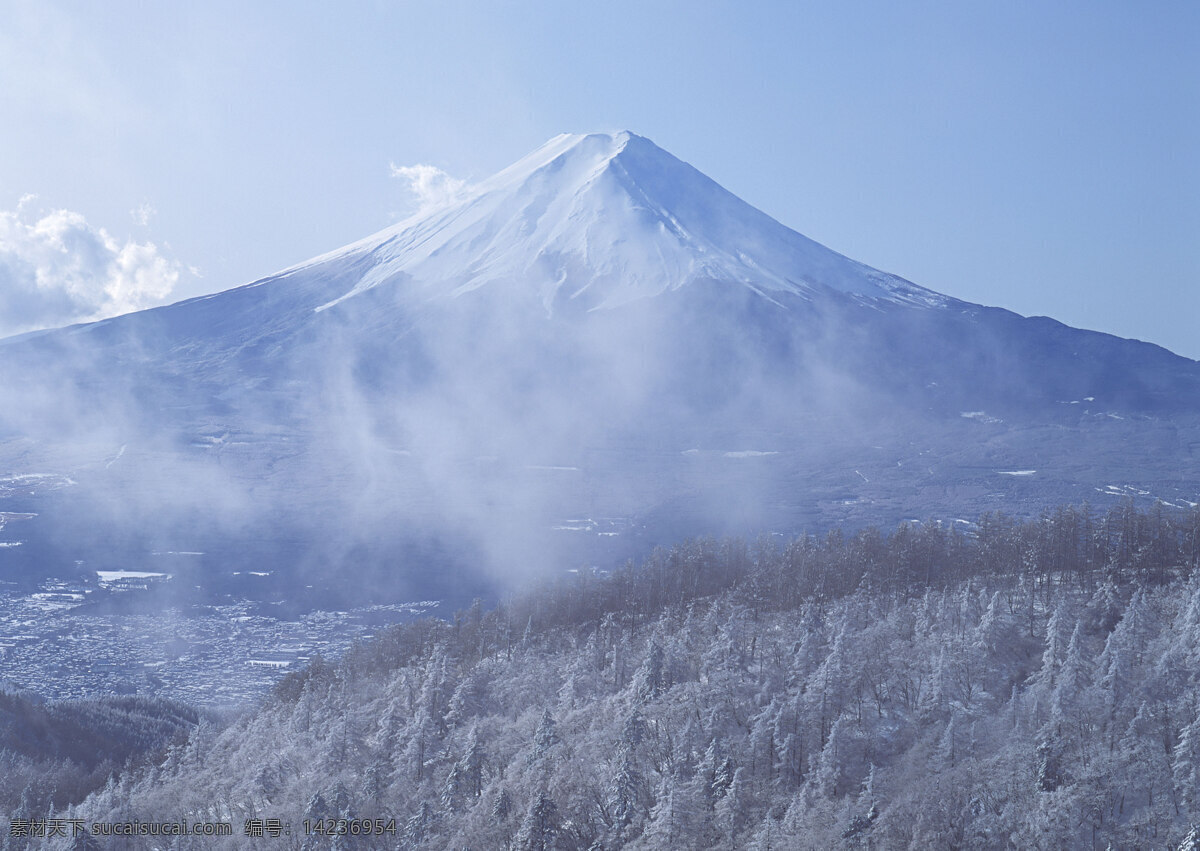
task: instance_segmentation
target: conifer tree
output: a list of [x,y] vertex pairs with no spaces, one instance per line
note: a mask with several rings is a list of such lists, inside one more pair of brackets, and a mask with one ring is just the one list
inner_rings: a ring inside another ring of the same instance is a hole
[[560,829],[560,819],[557,805],[544,789],[532,797],[515,839],[516,847],[522,851],[551,851],[555,848]]

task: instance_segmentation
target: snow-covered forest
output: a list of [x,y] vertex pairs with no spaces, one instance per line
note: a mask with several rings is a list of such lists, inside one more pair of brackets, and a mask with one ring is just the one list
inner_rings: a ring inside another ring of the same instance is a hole
[[[1157,506],[1144,513],[1125,501],[1105,514],[1071,506],[1026,522],[991,514],[972,524],[906,524],[887,535],[874,529],[816,537],[689,542],[603,577],[584,572],[486,609],[478,604],[449,621],[427,620],[391,629],[336,661],[318,660],[282,681],[263,705],[226,724],[205,720],[154,758],[131,765],[79,804],[53,806],[54,790],[30,785],[12,818],[57,817],[109,821],[231,821],[233,838],[198,842],[121,838],[119,847],[531,849],[806,848],[1197,848],[1200,791],[1200,512]],[[304,821],[382,818],[381,836],[306,834]],[[243,826],[277,818],[291,830],[278,838],[247,839]],[[70,840],[8,836],[4,848],[71,848]]]

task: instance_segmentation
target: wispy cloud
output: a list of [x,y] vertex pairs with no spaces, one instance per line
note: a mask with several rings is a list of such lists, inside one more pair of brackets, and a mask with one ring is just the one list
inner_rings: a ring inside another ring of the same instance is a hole
[[130,211],[131,216],[135,222],[142,227],[146,227],[157,212],[156,208],[148,202],[143,202],[136,208]]
[[0,336],[113,316],[162,303],[170,294],[178,281],[181,265],[165,257],[154,243],[129,240],[122,244],[104,229],[88,223],[82,214],[64,209],[35,214],[30,212],[33,196],[24,196],[13,211],[0,211]]
[[470,188],[466,181],[453,177],[438,167],[426,164],[419,164],[408,166],[398,166],[392,162],[390,166],[390,175],[405,182],[409,191],[416,200],[419,212],[425,212],[450,203],[462,197]]

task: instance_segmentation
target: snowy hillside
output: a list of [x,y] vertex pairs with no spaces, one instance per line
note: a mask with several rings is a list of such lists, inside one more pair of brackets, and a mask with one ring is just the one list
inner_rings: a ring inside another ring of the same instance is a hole
[[[1138,515],[1126,504],[1101,517],[1066,509],[1026,525],[986,516],[973,537],[935,524],[775,543],[691,542],[607,578],[581,575],[487,610],[478,604],[446,621],[426,621],[393,630],[336,662],[321,661],[285,680],[262,706],[220,729],[204,725],[153,766],[131,772],[62,814],[91,821],[153,820],[158,812],[233,825],[233,835],[206,848],[258,847],[245,834],[254,819],[279,819],[297,834],[306,820],[358,819],[363,836],[305,836],[307,848],[721,849],[1194,848],[1200,833],[1200,718],[1196,706],[1200,512]],[[151,848],[154,840],[132,839],[123,848]],[[31,794],[21,816],[45,801]]]

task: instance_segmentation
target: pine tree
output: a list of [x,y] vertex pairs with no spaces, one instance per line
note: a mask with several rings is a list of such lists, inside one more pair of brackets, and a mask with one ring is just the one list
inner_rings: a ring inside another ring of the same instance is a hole
[[494,799],[491,812],[493,817],[497,822],[502,824],[507,821],[512,812],[512,797],[506,788],[501,790]]
[[1091,664],[1083,655],[1081,625],[1077,623],[1072,633],[1051,699],[1051,715],[1049,723],[1054,728],[1072,736],[1080,747],[1086,746],[1092,727],[1092,714],[1089,710],[1088,691],[1091,681]]
[[336,812],[330,805],[319,790],[311,795],[304,810],[304,818],[311,821],[318,821],[333,817],[336,817]]
[[702,847],[705,833],[702,826],[703,820],[691,787],[664,781],[657,791],[656,802],[650,814],[646,828],[642,835],[642,841],[649,848],[669,849],[687,847]]
[[944,770],[951,768],[958,762],[959,757],[957,724],[959,715],[956,711],[951,716],[944,729],[937,748],[936,753],[938,764],[934,767]]
[[407,743],[402,754],[402,763],[406,765],[413,780],[419,784],[424,777],[426,764],[436,749],[440,738],[435,724],[424,708],[420,708],[406,731]]
[[857,803],[858,811],[863,814],[868,825],[873,824],[880,814],[883,803],[878,783],[876,766],[871,764],[866,778],[863,782]]
[[460,762],[468,793],[476,798],[482,796],[484,767],[487,760],[487,754],[480,740],[478,725],[473,723],[469,731],[465,754]]
[[1056,735],[1050,735],[1038,743],[1036,750],[1036,775],[1039,792],[1053,792],[1062,786],[1065,781],[1062,764],[1061,740]]
[[516,847],[524,851],[550,851],[555,848],[560,829],[558,807],[545,790],[532,797],[515,840]]
[[756,776],[764,775],[768,781],[773,779],[777,756],[775,736],[775,720],[772,706],[768,706],[757,716],[751,730],[749,744],[751,773]]
[[785,786],[798,787],[803,783],[804,775],[804,753],[803,742],[799,733],[788,733],[779,749],[778,761],[776,767],[776,772],[779,779]]
[[738,838],[748,823],[750,807],[749,788],[742,768],[738,768],[735,772],[726,794],[716,803],[714,815],[716,825],[726,838],[730,848],[736,848]]
[[485,705],[485,686],[481,676],[478,671],[473,669],[459,682],[450,699],[446,716],[447,724],[451,727],[457,727],[466,723],[483,712]]
[[547,707],[543,713],[534,734],[533,746],[528,757],[529,764],[533,764],[539,761],[550,759],[553,755],[554,750],[560,741],[557,731],[557,723]]
[[839,797],[843,791],[843,774],[851,756],[853,737],[851,727],[852,723],[845,714],[838,716],[831,728],[829,738],[818,759],[816,770],[813,778],[822,795],[832,798]]
[[404,841],[410,847],[420,846],[427,839],[434,825],[435,817],[433,809],[428,802],[423,801],[415,814],[406,821],[404,832]]
[[440,798],[443,813],[451,816],[459,811],[462,805],[464,781],[463,771],[460,764],[456,762],[452,766],[442,786]]
[[373,805],[378,805],[381,798],[392,782],[393,770],[391,762],[386,756],[381,755],[370,762],[363,774],[361,789],[365,798],[371,801]]
[[781,836],[782,831],[777,823],[768,812],[764,817],[746,845],[746,851],[780,851],[789,847],[786,843],[785,838]]
[[1131,808],[1128,824],[1142,842],[1157,837],[1170,822],[1176,808],[1175,791],[1170,762],[1163,746],[1160,721],[1149,704],[1142,702],[1120,742],[1126,805]]
[[714,735],[697,765],[697,778],[702,786],[704,799],[710,806],[723,795],[732,779],[732,762],[728,757],[723,739]]
[[1183,728],[1173,752],[1172,769],[1173,779],[1182,810],[1186,812],[1200,812],[1200,714],[1197,714],[1189,724]]
[[1049,695],[1057,685],[1058,674],[1065,656],[1068,635],[1066,631],[1068,627],[1064,601],[1059,600],[1052,613],[1046,627],[1042,666],[1033,679],[1034,684],[1040,687]]
[[610,779],[606,789],[606,807],[611,816],[618,835],[624,835],[630,827],[638,828],[648,812],[649,802],[649,791],[644,777],[638,768],[631,748],[627,745],[622,745],[619,751],[617,769]]
[[638,706],[635,705],[625,717],[622,727],[621,744],[628,748],[631,752],[636,751],[646,737],[648,730],[648,726]]
[[643,701],[654,698],[662,692],[666,685],[664,675],[664,652],[657,640],[652,639],[644,662],[635,673],[632,684],[636,695]]

